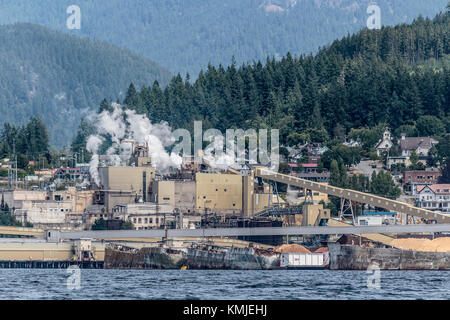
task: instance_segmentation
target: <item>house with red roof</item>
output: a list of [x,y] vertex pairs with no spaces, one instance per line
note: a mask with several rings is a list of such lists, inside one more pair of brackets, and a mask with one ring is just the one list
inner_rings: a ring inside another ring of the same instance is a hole
[[434,184],[430,185],[420,185],[416,187],[416,206],[433,211],[437,211],[450,214],[450,184]]

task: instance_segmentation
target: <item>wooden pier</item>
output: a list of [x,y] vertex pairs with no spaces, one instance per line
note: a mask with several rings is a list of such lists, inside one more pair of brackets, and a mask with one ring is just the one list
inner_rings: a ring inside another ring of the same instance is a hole
[[0,269],[8,269],[21,268],[28,269],[26,268],[35,269],[66,269],[71,266],[77,266],[81,269],[103,269],[104,265],[104,261],[41,261],[37,260],[19,261],[0,261]]

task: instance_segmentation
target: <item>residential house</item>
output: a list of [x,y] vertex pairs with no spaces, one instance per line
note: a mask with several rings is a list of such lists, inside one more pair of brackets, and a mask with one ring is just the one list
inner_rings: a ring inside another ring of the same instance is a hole
[[318,164],[316,163],[303,163],[305,164],[301,164],[301,172],[304,173],[316,173],[318,169]]
[[359,140],[355,140],[351,139],[350,140],[346,140],[343,144],[344,146],[351,147],[361,147],[361,144]]
[[325,146],[323,146],[319,143],[309,143],[302,146],[300,146],[302,153],[305,153],[309,155],[324,155],[322,154],[329,150],[329,148]]
[[422,185],[437,184],[438,180],[442,173],[436,169],[430,168],[426,170],[408,171],[403,171],[403,188],[405,193],[408,194],[415,195],[417,186]]
[[426,209],[434,211],[438,211],[444,213],[450,213],[450,184],[434,184],[432,185],[427,185],[417,186],[417,191],[415,199],[416,201],[416,206]]
[[410,157],[413,151],[419,156],[428,156],[430,150],[434,145],[438,144],[438,141],[430,137],[408,137],[402,132],[399,144],[402,152],[402,156],[406,157]]
[[59,178],[62,179],[66,178],[75,179],[79,178],[81,176],[81,172],[79,168],[60,168],[56,171],[55,175]]
[[409,157],[403,156],[396,156],[392,157],[388,157],[387,162],[387,168],[390,169],[391,169],[392,165],[401,164],[402,164],[406,167],[410,166],[411,164]]

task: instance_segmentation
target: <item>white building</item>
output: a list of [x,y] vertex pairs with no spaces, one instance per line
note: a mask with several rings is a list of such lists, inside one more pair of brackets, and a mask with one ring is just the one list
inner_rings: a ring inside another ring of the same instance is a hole
[[365,214],[356,217],[357,221],[356,225],[363,226],[375,226],[390,225],[394,225],[397,223],[397,219],[398,213],[377,213],[373,212],[375,213]]
[[31,223],[36,227],[58,229],[77,229],[81,227],[82,218],[82,214],[88,204],[92,203],[92,199],[93,191],[78,191],[74,188],[69,188],[69,191],[59,191],[55,192],[45,191],[16,190],[12,191],[6,191],[2,193],[5,203],[7,203],[12,212],[12,214],[19,222],[23,223],[27,222]]
[[28,221],[34,225],[63,224],[66,222],[66,215],[71,213],[72,209],[72,205],[71,201],[55,201],[49,200],[39,201],[37,200],[28,202],[24,207],[20,209],[16,209],[13,214],[17,220],[23,223]]
[[438,141],[432,138],[428,137],[408,137],[402,132],[399,143],[402,152],[402,156],[406,157],[410,157],[413,151],[419,156],[428,156],[431,148],[435,145],[439,143]]
[[380,156],[384,153],[387,153],[391,149],[393,145],[391,137],[391,134],[388,128],[386,128],[383,134],[382,139],[376,144],[377,155]]
[[417,186],[416,201],[416,205],[422,208],[434,211],[438,211],[444,213],[450,213],[450,184],[432,184],[434,185]]
[[136,230],[158,229],[170,224],[178,228],[190,229],[195,228],[195,225],[201,222],[201,215],[185,214],[176,211],[172,205],[166,204],[142,203],[137,204],[122,204],[116,205],[113,209],[113,218],[131,222]]

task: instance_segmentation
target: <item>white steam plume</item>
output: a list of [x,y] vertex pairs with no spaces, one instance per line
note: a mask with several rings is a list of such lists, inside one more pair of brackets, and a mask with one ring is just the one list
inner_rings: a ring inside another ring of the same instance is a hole
[[183,159],[178,155],[173,153],[169,155],[164,148],[172,145],[175,141],[171,129],[165,121],[158,124],[152,124],[150,120],[144,115],[136,114],[135,110],[124,110],[120,104],[112,103],[112,112],[105,110],[99,114],[92,116],[91,121],[95,126],[97,132],[89,137],[87,141],[87,150],[93,154],[89,169],[92,180],[99,186],[99,176],[98,171],[99,159],[98,155],[99,149],[104,140],[104,136],[110,136],[113,145],[106,152],[111,162],[116,166],[120,165],[121,160],[117,154],[121,140],[125,139],[130,140],[134,140],[136,144],[148,144],[152,165],[156,169],[164,173],[171,168],[180,168]]

